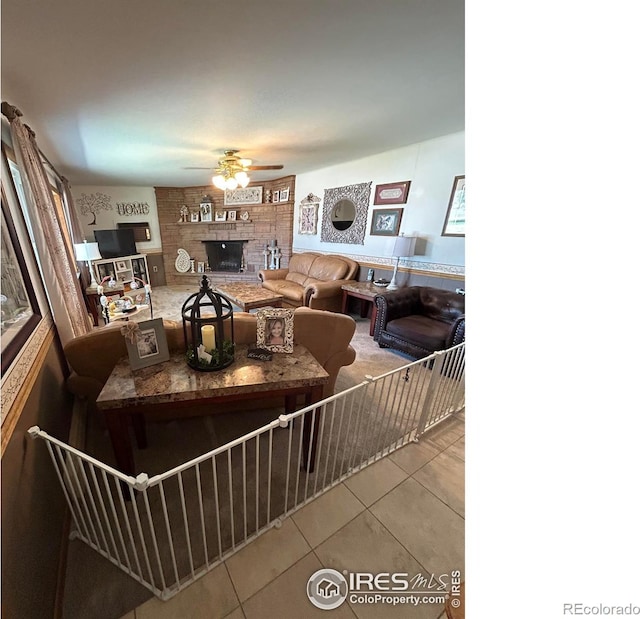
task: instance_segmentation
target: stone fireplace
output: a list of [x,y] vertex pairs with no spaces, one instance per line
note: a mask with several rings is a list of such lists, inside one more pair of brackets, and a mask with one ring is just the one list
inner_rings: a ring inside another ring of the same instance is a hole
[[214,241],[205,240],[201,242],[205,245],[206,253],[210,270],[216,272],[229,272],[238,273],[244,271],[243,245],[249,241],[245,240],[236,240]]

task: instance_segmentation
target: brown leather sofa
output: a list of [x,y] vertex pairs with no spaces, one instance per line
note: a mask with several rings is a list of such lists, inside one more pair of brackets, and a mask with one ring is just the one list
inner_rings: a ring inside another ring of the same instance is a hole
[[283,296],[283,307],[298,307],[303,306],[337,312],[341,311],[342,295],[341,286],[345,283],[355,283],[359,267],[358,263],[346,257],[334,255],[326,255],[310,252],[291,255],[288,268],[273,270],[260,270],[258,274],[263,287]]
[[374,300],[377,310],[374,332],[374,339],[380,346],[401,351],[417,359],[427,356],[436,351],[449,348],[465,340],[465,296],[439,288],[414,286],[376,296]]
[[[123,323],[114,323],[73,339],[64,346],[64,351],[72,372],[66,383],[68,389],[75,395],[86,398],[93,407],[97,398],[118,360],[127,355],[125,340],[120,331]],[[340,368],[354,363],[356,353],[350,343],[355,331],[355,322],[350,316],[300,307],[294,313],[294,342],[305,346],[328,373],[330,377],[323,390],[323,399],[332,395]],[[257,321],[256,314],[234,313],[234,332],[236,344],[255,344],[257,339]],[[185,350],[182,323],[164,320],[164,325],[170,352]],[[262,401],[264,408],[271,407]],[[332,337],[325,337],[330,332]]]

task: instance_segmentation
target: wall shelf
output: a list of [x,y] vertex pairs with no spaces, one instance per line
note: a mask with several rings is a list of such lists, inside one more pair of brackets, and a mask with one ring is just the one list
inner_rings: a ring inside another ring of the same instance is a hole
[[174,222],[178,225],[215,225],[236,224],[247,224],[252,223],[252,219],[246,220],[238,219],[236,220],[221,221],[203,222]]

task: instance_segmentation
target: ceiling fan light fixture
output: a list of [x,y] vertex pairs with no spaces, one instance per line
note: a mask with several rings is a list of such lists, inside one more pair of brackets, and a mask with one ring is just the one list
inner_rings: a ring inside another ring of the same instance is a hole
[[212,181],[213,185],[219,189],[223,190],[226,189],[226,182],[224,176],[220,174],[219,174],[212,176]]
[[232,178],[228,178],[226,181],[226,188],[229,189],[235,189],[237,188],[239,183],[238,182],[233,176]]
[[240,171],[235,174],[235,178],[241,187],[245,188],[248,184],[249,184],[250,180],[246,172],[244,171]]

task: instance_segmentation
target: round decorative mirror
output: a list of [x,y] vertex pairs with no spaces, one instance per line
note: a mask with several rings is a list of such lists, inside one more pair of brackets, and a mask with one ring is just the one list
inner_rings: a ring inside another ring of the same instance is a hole
[[329,189],[325,189],[321,238],[321,242],[341,243],[364,244],[365,231],[368,207],[371,190],[371,181],[369,182]]
[[333,207],[331,213],[331,223],[336,230],[343,231],[348,229],[352,225],[356,215],[356,208],[353,202],[348,199],[341,199]]

